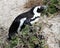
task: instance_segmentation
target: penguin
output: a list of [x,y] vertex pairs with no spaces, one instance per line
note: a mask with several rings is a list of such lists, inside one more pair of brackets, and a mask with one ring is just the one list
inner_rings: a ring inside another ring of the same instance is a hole
[[25,28],[26,25],[33,26],[31,25],[38,21],[40,17],[42,12],[46,7],[44,6],[36,6],[34,7],[33,7],[28,11],[18,15],[13,21],[9,29],[8,38],[10,41],[11,39],[11,38],[14,34],[19,32],[24,28]]

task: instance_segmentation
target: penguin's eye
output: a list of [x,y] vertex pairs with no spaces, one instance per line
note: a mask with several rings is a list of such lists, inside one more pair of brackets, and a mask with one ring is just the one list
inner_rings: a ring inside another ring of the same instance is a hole
[[40,8],[39,9],[38,7],[37,12],[40,13],[45,9],[42,7]]

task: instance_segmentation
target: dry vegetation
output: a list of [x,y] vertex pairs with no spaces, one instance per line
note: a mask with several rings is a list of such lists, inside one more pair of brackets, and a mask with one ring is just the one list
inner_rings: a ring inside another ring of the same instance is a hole
[[43,4],[43,0],[27,0],[29,1],[25,4],[25,8],[30,8],[34,6],[41,5]]

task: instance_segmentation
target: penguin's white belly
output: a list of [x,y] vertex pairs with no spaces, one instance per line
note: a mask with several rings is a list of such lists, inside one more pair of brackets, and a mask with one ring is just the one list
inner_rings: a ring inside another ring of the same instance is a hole
[[20,20],[20,24],[18,28],[17,32],[20,32],[20,29],[26,19],[27,18],[23,18]]
[[36,20],[29,22],[32,24],[33,24],[39,21],[40,18],[39,18],[35,19]]

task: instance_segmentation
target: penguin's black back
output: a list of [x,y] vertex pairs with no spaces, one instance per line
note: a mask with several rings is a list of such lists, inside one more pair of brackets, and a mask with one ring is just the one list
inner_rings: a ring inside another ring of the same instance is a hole
[[31,11],[27,11],[29,12],[23,13],[21,14],[16,17],[15,19],[20,19],[25,18],[29,19],[33,17],[34,15],[35,14]]

